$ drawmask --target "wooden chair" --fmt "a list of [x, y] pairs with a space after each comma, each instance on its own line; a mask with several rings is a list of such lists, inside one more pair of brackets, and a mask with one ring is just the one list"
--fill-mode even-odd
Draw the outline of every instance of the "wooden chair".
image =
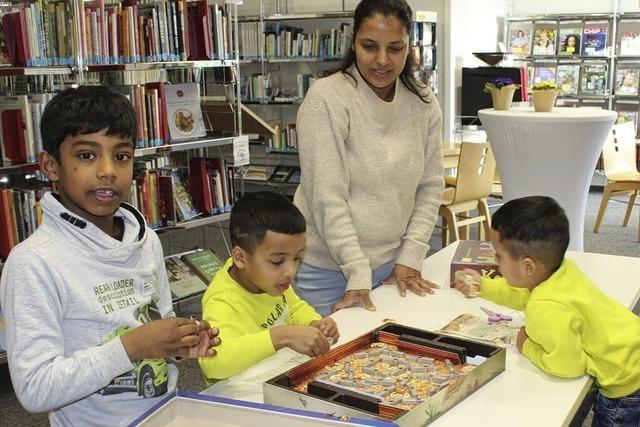
[[[461, 147], [456, 176], [453, 186], [444, 189], [439, 214], [443, 219], [444, 226], [442, 243], [443, 247], [452, 242], [464, 238], [468, 238], [468, 225], [479, 223], [479, 237], [481, 241], [490, 230], [490, 215], [487, 204], [487, 197], [491, 194], [496, 164], [489, 143], [479, 143], [463, 142]], [[473, 210], [477, 210], [478, 216], [472, 216], [468, 213]]]
[[[594, 233], [598, 232], [610, 198], [615, 195], [630, 194], [628, 204], [623, 222], [623, 226], [627, 227], [640, 186], [640, 176], [636, 163], [636, 155], [635, 128], [632, 122], [614, 125], [604, 144], [602, 153], [604, 166], [604, 171], [607, 181], [594, 228]], [[640, 223], [639, 221], [638, 240], [640, 240]]]

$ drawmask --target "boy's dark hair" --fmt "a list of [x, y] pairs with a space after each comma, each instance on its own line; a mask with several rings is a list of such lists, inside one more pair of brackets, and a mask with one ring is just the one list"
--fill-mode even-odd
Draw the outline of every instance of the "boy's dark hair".
[[231, 211], [230, 224], [230, 234], [232, 246], [238, 246], [246, 251], [251, 252], [263, 241], [267, 231], [290, 235], [306, 232], [306, 225], [305, 218], [296, 206], [284, 196], [273, 192], [263, 191], [247, 194], [237, 201]]
[[[392, 16], [398, 19], [406, 29], [408, 35], [412, 34], [412, 25], [413, 13], [411, 8], [405, 0], [362, 0], [356, 7], [354, 11], [353, 38], [353, 44], [355, 41], [356, 35], [364, 20], [378, 14], [380, 14], [386, 17]], [[403, 69], [399, 77], [401, 81], [407, 88], [424, 102], [429, 104], [430, 100], [421, 93], [425, 86], [414, 77], [412, 67], [414, 60], [413, 50], [408, 46], [409, 52]], [[335, 72], [339, 71], [345, 74], [351, 75], [347, 70], [356, 62], [356, 57], [355, 50], [349, 46], [340, 66]]]
[[553, 198], [544, 196], [530, 196], [512, 200], [506, 203], [493, 214], [491, 221], [491, 227], [500, 234], [501, 242], [514, 258], [528, 256], [538, 260], [553, 271], [559, 267], [563, 260], [570, 238], [568, 219], [563, 209]]
[[106, 134], [135, 139], [136, 133], [136, 116], [133, 106], [126, 97], [104, 86], [80, 86], [76, 88], [68, 88], [56, 95], [46, 106], [41, 118], [40, 129], [44, 150], [60, 162], [59, 147], [67, 136], [75, 136], [79, 134], [90, 134], [106, 129]]

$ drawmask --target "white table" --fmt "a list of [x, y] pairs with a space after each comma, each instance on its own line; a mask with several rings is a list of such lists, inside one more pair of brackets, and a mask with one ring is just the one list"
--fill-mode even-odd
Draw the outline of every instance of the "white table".
[[583, 251], [584, 220], [588, 191], [599, 154], [617, 115], [614, 111], [591, 108], [564, 108], [556, 107], [552, 112], [544, 113], [534, 112], [533, 108], [498, 111], [491, 109], [480, 110], [478, 114], [493, 149], [502, 183], [503, 197], [505, 201], [531, 195], [547, 195], [553, 197], [565, 210], [570, 222], [571, 239], [569, 249]]
[[[587, 377], [568, 380], [550, 376], [537, 368], [514, 348], [507, 350], [506, 370], [435, 421], [434, 426], [478, 425], [495, 427], [502, 426], [559, 426], [570, 422], [593, 382]], [[465, 312], [483, 315], [480, 305], [498, 309], [497, 305], [481, 299], [467, 299], [457, 291], [448, 288], [450, 262], [457, 246], [456, 242], [426, 259], [423, 265], [423, 276], [444, 286], [433, 295], [421, 298], [409, 292], [405, 298], [400, 297], [394, 285], [380, 287], [372, 292], [372, 299], [377, 308], [377, 312], [369, 312], [360, 307], [342, 310], [332, 315], [338, 325], [341, 335], [337, 344], [342, 344], [383, 324], [385, 319], [392, 319], [401, 324], [428, 330], [438, 330], [458, 315]], [[582, 270], [597, 283], [603, 291], [629, 307], [633, 307], [639, 299], [640, 283], [629, 278], [640, 277], [640, 259], [579, 252], [571, 252], [567, 255], [576, 261]], [[219, 382], [202, 392], [206, 394], [258, 402], [262, 403], [262, 383], [308, 359], [285, 348], [276, 354], [233, 378]]]

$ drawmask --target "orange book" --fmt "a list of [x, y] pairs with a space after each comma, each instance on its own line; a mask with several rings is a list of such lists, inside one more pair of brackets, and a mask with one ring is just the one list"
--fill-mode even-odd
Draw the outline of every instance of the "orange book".
[[14, 231], [12, 225], [12, 216], [9, 199], [13, 200], [13, 196], [9, 194], [10, 190], [0, 190], [0, 233], [3, 237], [0, 240], [0, 257], [5, 258], [7, 257], [10, 251], [16, 243], [14, 239]]

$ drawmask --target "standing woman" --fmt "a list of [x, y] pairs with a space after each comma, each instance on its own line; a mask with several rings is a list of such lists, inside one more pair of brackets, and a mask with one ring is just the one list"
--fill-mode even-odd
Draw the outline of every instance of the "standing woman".
[[369, 295], [372, 288], [387, 280], [394, 280], [403, 297], [407, 288], [420, 295], [433, 292], [437, 285], [421, 278], [421, 266], [429, 248], [428, 244], [436, 219], [444, 184], [441, 145], [441, 114], [437, 100], [432, 91], [412, 77], [409, 41], [412, 12], [405, 0], [362, 0], [354, 11], [354, 41], [339, 71], [314, 83], [298, 112], [297, 126], [302, 177], [294, 201], [307, 219], [308, 245], [294, 284], [296, 291], [324, 317], [336, 310], [361, 303], [367, 310], [375, 310]]

